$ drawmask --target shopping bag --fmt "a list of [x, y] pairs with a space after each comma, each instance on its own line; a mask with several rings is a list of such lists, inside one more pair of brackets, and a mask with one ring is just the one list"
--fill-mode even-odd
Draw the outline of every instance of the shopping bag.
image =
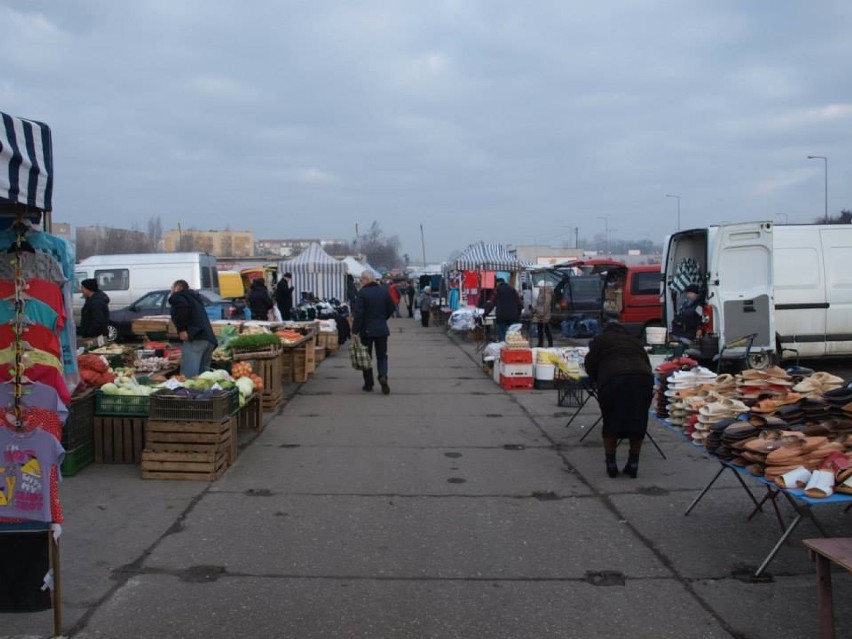
[[349, 348], [351, 365], [356, 370], [363, 371], [372, 369], [372, 364], [370, 354], [366, 347], [361, 342], [357, 336], [353, 336], [353, 338]]
[[417, 321], [421, 321], [422, 313], [421, 315], [421, 311], [419, 308], [414, 310], [414, 320]]

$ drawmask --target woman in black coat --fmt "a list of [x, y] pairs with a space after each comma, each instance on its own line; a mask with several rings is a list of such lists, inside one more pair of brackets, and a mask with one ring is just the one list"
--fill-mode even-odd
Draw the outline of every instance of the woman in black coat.
[[597, 396], [603, 420], [603, 437], [607, 474], [614, 478], [618, 473], [616, 458], [616, 444], [619, 439], [629, 439], [629, 460], [622, 471], [634, 479], [637, 475], [639, 455], [646, 431], [653, 391], [653, 373], [648, 356], [641, 342], [617, 322], [609, 322], [604, 328], [603, 332], [591, 342], [589, 352], [585, 359], [585, 368], [589, 378], [597, 385]]
[[252, 280], [249, 292], [247, 296], [247, 305], [250, 310], [252, 319], [257, 320], [266, 321], [269, 315], [269, 311], [273, 309], [274, 303], [267, 289], [263, 279], [257, 278]]

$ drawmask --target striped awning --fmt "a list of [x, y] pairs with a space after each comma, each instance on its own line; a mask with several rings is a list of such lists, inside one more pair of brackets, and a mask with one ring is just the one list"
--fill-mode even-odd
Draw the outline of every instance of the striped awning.
[[501, 244], [480, 242], [468, 247], [453, 263], [456, 270], [470, 270], [517, 271], [528, 265], [520, 261]]
[[15, 203], [44, 211], [52, 210], [53, 168], [51, 131], [49, 127], [42, 123], [15, 117], [4, 113], [0, 113], [1, 124], [0, 129], [0, 201]]
[[347, 269], [344, 263], [333, 258], [324, 251], [319, 244], [313, 243], [294, 259], [279, 262], [278, 277], [289, 271], [292, 275], [292, 285], [294, 289], [294, 303], [298, 304], [302, 292], [309, 292], [321, 299], [335, 299], [341, 301], [346, 299], [346, 279]]

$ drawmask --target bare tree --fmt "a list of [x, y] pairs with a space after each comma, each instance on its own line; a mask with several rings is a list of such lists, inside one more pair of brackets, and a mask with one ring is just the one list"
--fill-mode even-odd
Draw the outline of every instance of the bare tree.
[[147, 231], [148, 235], [156, 245], [162, 237], [163, 233], [162, 228], [162, 222], [160, 216], [152, 216], [147, 223]]
[[360, 252], [365, 255], [367, 261], [377, 267], [383, 267], [389, 269], [399, 267], [403, 262], [399, 255], [400, 243], [398, 236], [386, 237], [380, 227], [377, 221], [374, 221], [366, 233], [359, 237]]

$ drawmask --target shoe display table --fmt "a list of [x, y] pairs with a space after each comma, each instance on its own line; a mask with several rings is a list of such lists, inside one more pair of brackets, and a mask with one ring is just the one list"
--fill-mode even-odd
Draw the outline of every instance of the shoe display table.
[[821, 639], [834, 639], [835, 635], [834, 630], [833, 600], [831, 574], [831, 564], [834, 563], [852, 573], [852, 538], [824, 538], [822, 539], [807, 539], [802, 543], [809, 548], [811, 557], [816, 563], [816, 567]]
[[[747, 469], [714, 456], [701, 447], [697, 446], [709, 460], [710, 458], [721, 465], [718, 471], [696, 497], [683, 514], [687, 517], [726, 469], [732, 471], [754, 505], [754, 508], [747, 518], [749, 522], [757, 513], [762, 511], [763, 506], [767, 501], [772, 505], [782, 534], [754, 573], [754, 577], [759, 577], [766, 569], [783, 545], [804, 518], [811, 520], [822, 535], [826, 538], [826, 533], [814, 514], [812, 506], [846, 505], [846, 510], [852, 509], [852, 495], [835, 493], [829, 497], [816, 499], [806, 496], [803, 489], [781, 489], [774, 482], [763, 477], [751, 474]], [[796, 513], [791, 521], [785, 522], [777, 503], [778, 497], [783, 497]], [[763, 485], [766, 490], [765, 495], [759, 502], [742, 477], [747, 477]], [[652, 413], [653, 417], [664, 427], [676, 433], [691, 443], [694, 443], [682, 431]]]

